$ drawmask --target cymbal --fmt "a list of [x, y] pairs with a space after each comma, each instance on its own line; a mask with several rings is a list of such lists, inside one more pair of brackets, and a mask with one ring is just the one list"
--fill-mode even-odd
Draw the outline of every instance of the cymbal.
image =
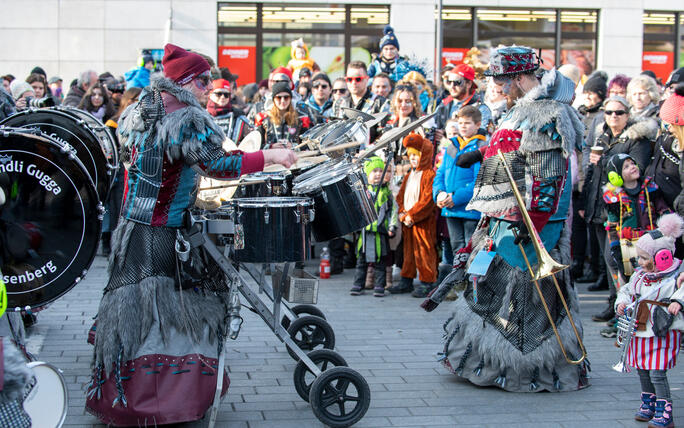
[[383, 120], [388, 114], [387, 112], [381, 112], [373, 114], [366, 113], [362, 111], [353, 108], [343, 107], [341, 109], [345, 117], [349, 119], [361, 119], [364, 123], [369, 128], [374, 126]]
[[259, 131], [255, 130], [246, 135], [243, 139], [238, 145], [237, 148], [242, 151], [248, 153], [252, 153], [260, 150], [262, 141], [261, 135]]
[[383, 148], [392, 142], [400, 139], [407, 135], [412, 131], [419, 127], [424, 123], [432, 119], [436, 114], [436, 112], [429, 115], [424, 116], [402, 127], [393, 128], [383, 133], [376, 141], [373, 147], [370, 148], [361, 153], [358, 159], [360, 160], [369, 156], [379, 149]]

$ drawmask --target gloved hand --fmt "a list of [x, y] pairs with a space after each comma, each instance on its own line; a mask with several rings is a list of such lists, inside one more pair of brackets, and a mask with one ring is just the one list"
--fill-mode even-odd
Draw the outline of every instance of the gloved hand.
[[525, 245], [530, 242], [530, 238], [529, 231], [526, 225], [523, 220], [519, 220], [512, 223], [506, 228], [509, 230], [514, 230], [515, 237], [514, 242], [515, 246], [520, 244]]
[[457, 166], [463, 168], [468, 168], [474, 164], [483, 160], [483, 153], [479, 150], [474, 150], [460, 155], [456, 163]]

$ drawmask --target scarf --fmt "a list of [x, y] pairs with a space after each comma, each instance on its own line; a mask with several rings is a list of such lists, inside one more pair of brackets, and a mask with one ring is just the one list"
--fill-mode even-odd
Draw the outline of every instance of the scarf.
[[106, 107], [102, 106], [97, 110], [88, 112], [101, 121], [103, 121], [103, 120], [105, 113], [105, 108]]
[[208, 98], [207, 105], [207, 110], [210, 115], [214, 117], [222, 116], [232, 112], [232, 105], [230, 101], [224, 106], [220, 106], [212, 100]]

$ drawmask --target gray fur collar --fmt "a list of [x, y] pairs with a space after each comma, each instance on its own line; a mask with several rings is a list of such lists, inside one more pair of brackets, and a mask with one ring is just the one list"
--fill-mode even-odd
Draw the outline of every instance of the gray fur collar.
[[[650, 140], [655, 140], [659, 131], [658, 123], [653, 119], [648, 117], [644, 117], [633, 121], [631, 118], [625, 129], [620, 136], [618, 140], [637, 140], [642, 138], [646, 138]], [[608, 128], [605, 122], [602, 122], [597, 125], [595, 135], [600, 136], [608, 131]]]
[[[169, 79], [159, 76], [152, 79], [151, 89], [168, 93], [187, 106], [165, 115], [155, 123], [156, 131], [156, 142], [162, 144], [163, 149], [171, 160], [176, 160], [200, 149], [203, 143], [207, 141], [220, 146], [225, 138], [224, 133], [211, 116], [199, 103], [191, 92], [179, 86]], [[118, 131], [122, 142], [125, 146], [139, 145], [144, 141], [147, 133], [142, 113], [144, 97], [152, 97], [153, 93], [145, 93], [139, 102], [132, 105], [122, 114], [121, 125]], [[128, 138], [132, 132], [144, 133], [145, 137]]]

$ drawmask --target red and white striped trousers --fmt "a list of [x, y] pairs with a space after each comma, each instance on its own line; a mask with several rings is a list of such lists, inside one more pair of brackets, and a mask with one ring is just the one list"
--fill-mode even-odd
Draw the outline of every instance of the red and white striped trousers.
[[673, 368], [675, 366], [680, 347], [681, 331], [677, 330], [670, 330], [665, 337], [633, 337], [628, 351], [627, 360], [627, 364], [632, 367], [639, 369], [650, 370], [665, 370]]

